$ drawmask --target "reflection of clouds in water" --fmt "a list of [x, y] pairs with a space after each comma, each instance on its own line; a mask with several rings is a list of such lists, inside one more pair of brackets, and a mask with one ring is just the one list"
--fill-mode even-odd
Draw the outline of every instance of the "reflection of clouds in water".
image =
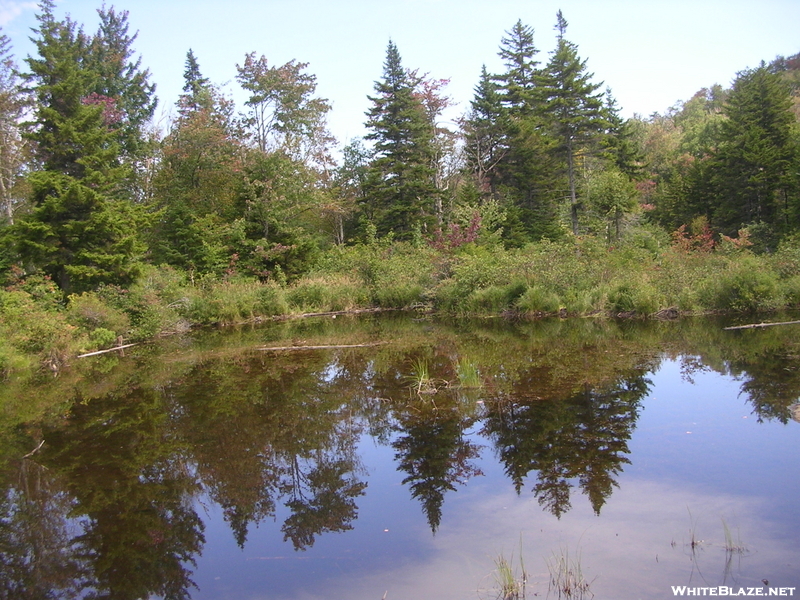
[[[522, 555], [529, 574], [529, 595], [547, 593], [548, 570], [545, 561], [566, 548], [572, 557], [579, 549], [582, 569], [597, 598], [672, 598], [671, 585], [714, 586], [761, 586], [761, 579], [768, 579], [773, 586], [800, 585], [800, 550], [787, 539], [781, 539], [780, 523], [767, 520], [768, 512], [763, 501], [732, 496], [713, 496], [644, 481], [627, 481], [597, 518], [587, 504], [582, 502], [560, 520], [541, 510], [532, 494], [502, 493], [481, 502], [461, 502], [454, 497], [449, 506], [450, 517], [431, 542], [437, 550], [426, 563], [409, 562], [393, 570], [373, 572], [354, 581], [352, 575], [340, 581], [329, 581], [319, 595], [294, 595], [292, 600], [339, 597], [369, 600], [379, 598], [387, 591], [386, 599], [418, 598], [459, 599], [492, 596], [494, 560], [501, 554], [518, 561], [520, 538], [522, 533]], [[749, 551], [741, 555], [725, 552], [724, 518], [735, 542], [739, 537]], [[693, 554], [690, 545], [692, 523], [696, 539], [703, 540]]]

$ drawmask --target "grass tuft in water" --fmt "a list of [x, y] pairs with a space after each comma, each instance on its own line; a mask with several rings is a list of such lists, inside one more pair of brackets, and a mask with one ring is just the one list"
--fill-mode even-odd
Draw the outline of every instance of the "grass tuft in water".
[[580, 552], [575, 556], [570, 556], [569, 549], [563, 548], [559, 554], [554, 553], [547, 564], [550, 576], [548, 595], [552, 592], [558, 599], [575, 600], [580, 600], [594, 596], [590, 589], [591, 582], [586, 580], [582, 572]]
[[431, 394], [437, 391], [435, 383], [431, 377], [428, 362], [425, 358], [416, 358], [412, 363], [412, 373], [409, 378], [411, 386], [417, 394]]
[[514, 565], [513, 553], [509, 560], [501, 553], [495, 561], [495, 567], [494, 576], [496, 585], [497, 597], [500, 600], [520, 600], [525, 598], [525, 593], [527, 581], [527, 573], [524, 566], [520, 548], [519, 573]]
[[734, 540], [731, 532], [724, 518], [722, 518], [725, 540], [725, 549], [728, 554], [745, 554], [748, 550], [741, 540], [738, 528], [736, 534], [736, 539]]
[[459, 387], [463, 388], [474, 389], [482, 388], [483, 386], [479, 371], [476, 365], [468, 360], [460, 359], [456, 366], [456, 370], [459, 383]]

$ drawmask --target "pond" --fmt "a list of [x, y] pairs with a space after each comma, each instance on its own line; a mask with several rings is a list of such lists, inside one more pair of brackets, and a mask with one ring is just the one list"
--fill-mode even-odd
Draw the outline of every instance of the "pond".
[[[501, 320], [441, 321], [420, 315], [392, 314], [363, 317], [323, 317], [238, 329], [199, 332], [81, 361], [56, 379], [3, 384], [0, 519], [0, 598], [380, 599], [538, 597], [633, 599], [673, 598], [678, 594], [744, 593], [800, 595], [800, 352], [796, 325], [727, 332], [728, 321], [707, 318], [660, 322], [576, 319], [513, 323]], [[11, 409], [38, 415], [23, 426], [8, 420]]]

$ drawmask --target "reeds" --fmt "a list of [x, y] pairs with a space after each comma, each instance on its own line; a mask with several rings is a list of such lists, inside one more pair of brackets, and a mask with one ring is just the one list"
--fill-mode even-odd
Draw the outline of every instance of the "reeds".
[[580, 551], [572, 557], [567, 548], [562, 548], [558, 554], [554, 552], [547, 564], [550, 576], [549, 581], [548, 594], [553, 593], [557, 599], [578, 600], [595, 596], [590, 590], [591, 582], [586, 579], [582, 571]]
[[734, 540], [733, 536], [724, 518], [722, 519], [725, 541], [725, 549], [727, 554], [743, 554], [748, 551], [746, 546], [742, 543], [738, 528], [736, 534], [736, 539]]
[[519, 570], [515, 567], [513, 553], [509, 560], [501, 553], [495, 560], [495, 569], [493, 573], [496, 585], [495, 589], [497, 593], [496, 598], [499, 600], [520, 600], [525, 598], [528, 575], [523, 562], [522, 553], [522, 544], [520, 541]]

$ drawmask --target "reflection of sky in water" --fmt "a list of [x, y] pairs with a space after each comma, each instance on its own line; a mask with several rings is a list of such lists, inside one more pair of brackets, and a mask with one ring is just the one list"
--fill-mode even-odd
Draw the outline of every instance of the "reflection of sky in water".
[[[616, 488], [597, 517], [577, 487], [572, 489], [572, 508], [559, 520], [543, 510], [530, 490], [536, 481], [529, 479], [518, 497], [486, 441], [481, 440], [484, 475], [446, 495], [440, 529], [432, 536], [418, 501], [412, 499], [396, 467], [393, 449], [364, 438], [361, 448], [368, 473], [366, 495], [357, 499], [359, 516], [350, 532], [322, 534], [306, 552], [295, 552], [280, 530], [286, 512], [250, 531], [245, 549], [239, 549], [216, 507], [207, 502], [206, 545], [195, 572], [195, 598], [277, 599], [295, 600], [343, 598], [364, 600], [426, 598], [451, 599], [494, 598], [492, 572], [497, 555], [519, 558], [521, 537], [522, 555], [530, 575], [528, 596], [547, 596], [547, 559], [566, 548], [572, 556], [579, 548], [582, 568], [597, 598], [673, 598], [670, 586], [760, 585], [767, 578], [772, 586], [796, 586], [800, 596], [800, 424], [758, 423], [746, 398], [739, 396], [739, 382], [708, 372], [694, 373], [693, 384], [681, 379], [679, 362], [666, 362], [650, 377], [653, 383], [629, 443], [631, 465], [626, 465]], [[726, 553], [723, 521], [749, 551], [742, 555]], [[696, 537], [704, 541], [693, 554], [689, 544], [692, 526]]]

